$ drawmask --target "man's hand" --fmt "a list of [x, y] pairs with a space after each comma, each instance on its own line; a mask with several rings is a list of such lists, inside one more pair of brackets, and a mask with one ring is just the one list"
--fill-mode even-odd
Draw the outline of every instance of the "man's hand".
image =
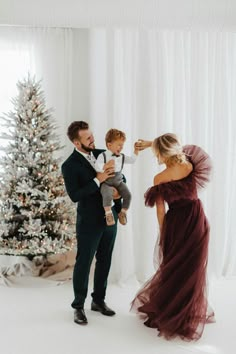
[[113, 187], [112, 190], [113, 188], [113, 200], [120, 199], [121, 197], [116, 188]]
[[115, 175], [114, 166], [107, 167], [107, 165], [110, 161], [103, 167], [105, 168], [104, 172], [98, 172], [96, 177], [99, 181], [101, 183], [105, 181], [109, 178], [114, 176]]
[[135, 141], [134, 148], [137, 151], [141, 151], [146, 149], [147, 148], [152, 146], [152, 141], [146, 141], [142, 139], [139, 139], [136, 143]]
[[106, 169], [113, 168], [114, 170], [115, 165], [115, 161], [112, 159], [110, 160], [106, 163], [105, 163], [103, 168], [105, 172]]

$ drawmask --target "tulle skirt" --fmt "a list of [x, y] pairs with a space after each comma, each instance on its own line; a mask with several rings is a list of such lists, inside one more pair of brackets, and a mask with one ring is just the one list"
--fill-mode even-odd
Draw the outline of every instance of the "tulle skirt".
[[196, 340], [201, 337], [205, 324], [209, 322], [214, 322], [214, 314], [212, 310], [209, 310], [207, 298], [206, 272], [208, 252], [209, 230], [209, 225], [203, 210], [201, 202], [198, 198], [183, 205], [173, 204], [167, 213], [165, 217], [163, 228], [159, 243], [159, 268], [152, 278], [148, 281], [138, 293], [132, 303], [132, 309], [144, 316], [146, 326], [157, 329], [160, 336], [170, 339], [177, 336], [185, 340]]

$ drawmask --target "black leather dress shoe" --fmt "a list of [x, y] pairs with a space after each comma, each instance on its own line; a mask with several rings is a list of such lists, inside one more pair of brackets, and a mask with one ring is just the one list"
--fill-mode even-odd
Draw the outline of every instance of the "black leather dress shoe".
[[83, 308], [79, 309], [75, 309], [74, 312], [74, 322], [78, 324], [84, 325], [88, 323], [88, 321]]
[[115, 315], [115, 312], [107, 306], [105, 302], [98, 304], [93, 301], [92, 300], [91, 309], [91, 310], [100, 312], [101, 313], [106, 316], [111, 316]]

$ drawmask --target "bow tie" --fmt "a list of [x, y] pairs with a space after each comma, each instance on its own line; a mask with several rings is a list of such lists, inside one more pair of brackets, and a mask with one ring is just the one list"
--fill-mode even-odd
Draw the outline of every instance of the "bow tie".
[[120, 157], [120, 155], [117, 155], [114, 153], [111, 155], [115, 157]]

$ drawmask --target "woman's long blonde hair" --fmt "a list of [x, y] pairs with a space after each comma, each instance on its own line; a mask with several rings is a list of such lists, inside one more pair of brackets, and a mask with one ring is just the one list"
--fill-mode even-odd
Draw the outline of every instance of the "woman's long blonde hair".
[[169, 166], [174, 165], [172, 164], [178, 163], [182, 164], [187, 162], [187, 159], [185, 153], [183, 152], [183, 148], [178, 138], [175, 134], [169, 133], [163, 134], [165, 135], [160, 136], [153, 141], [152, 146], [153, 150], [159, 161], [160, 163], [160, 157], [164, 158], [163, 159], [163, 162]]

